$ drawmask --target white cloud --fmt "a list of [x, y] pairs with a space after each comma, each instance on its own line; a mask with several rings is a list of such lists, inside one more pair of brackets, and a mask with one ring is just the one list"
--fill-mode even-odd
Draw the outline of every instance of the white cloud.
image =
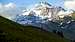
[[57, 14], [60, 15], [68, 15], [74, 12], [70, 10], [66, 10], [68, 11], [61, 11]]
[[17, 6], [13, 3], [10, 3], [3, 6], [6, 8], [15, 8]]
[[16, 4], [12, 3], [4, 4], [0, 3], [0, 10], [2, 8], [3, 10], [3, 8], [5, 9], [10, 8], [8, 9], [12, 8], [15, 8], [16, 6]]
[[4, 4], [0, 3], [0, 15], [9, 19], [14, 18], [15, 15], [16, 17], [16, 15], [21, 13], [21, 11], [17, 6], [16, 8], [16, 4], [12, 3]]
[[0, 3], [0, 15], [7, 18], [10, 18], [14, 15], [11, 13], [15, 13], [13, 12], [16, 7], [17, 6], [13, 3], [4, 4]]
[[64, 3], [65, 8], [70, 9], [71, 9], [75, 10], [75, 0], [68, 0], [70, 1], [66, 0]]

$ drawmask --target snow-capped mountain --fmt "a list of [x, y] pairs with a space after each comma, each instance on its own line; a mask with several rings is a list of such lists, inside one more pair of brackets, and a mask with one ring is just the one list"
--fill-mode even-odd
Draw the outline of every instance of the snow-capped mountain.
[[[59, 13], [62, 11], [66, 12], [64, 11], [66, 10], [61, 7], [53, 6], [50, 4], [46, 2], [41, 2], [39, 3], [34, 5], [33, 8], [32, 8], [28, 10], [23, 10], [23, 13], [19, 15], [16, 16], [14, 20], [14, 21], [19, 23], [23, 25], [31, 25], [39, 27], [43, 27], [44, 29], [48, 31], [49, 29], [49, 31], [54, 28], [55, 29], [58, 25], [55, 26], [53, 23], [49, 23], [51, 22], [49, 21], [56, 22], [56, 20], [59, 20]], [[51, 24], [54, 26], [52, 28], [50, 25]], [[58, 24], [59, 23], [57, 23], [57, 24]], [[50, 30], [50, 28], [51, 28], [51, 29]], [[56, 23], [55, 23], [55, 24], [56, 24]]]
[[[52, 29], [57, 27], [57, 24], [56, 26], [54, 25], [53, 24], [53, 23], [50, 23], [50, 21], [54, 21], [59, 19], [57, 15], [59, 12], [59, 11], [63, 10], [64, 12], [63, 8], [55, 6], [53, 6], [50, 4], [46, 2], [41, 2], [39, 3], [34, 5], [33, 8], [32, 8], [28, 10], [24, 10], [22, 14], [16, 16], [14, 20], [14, 21], [19, 23], [23, 25], [30, 25], [40, 27], [44, 27], [42, 28], [48, 31], [50, 31]], [[52, 27], [48, 25], [52, 24], [54, 26]], [[50, 30], [50, 28], [51, 28], [51, 29]]]
[[[48, 20], [52, 20], [56, 18], [57, 17], [57, 13], [63, 9], [61, 7], [52, 6], [51, 4], [50, 4], [46, 2], [41, 2], [39, 3], [34, 5], [34, 7], [28, 11], [23, 13], [22, 15], [32, 15], [40, 17], [43, 19], [48, 18]], [[64, 11], [65, 10], [63, 10], [63, 11]]]
[[[70, 33], [67, 34], [67, 32], [70, 32], [71, 30], [67, 29], [69, 25], [69, 23], [67, 24], [66, 22], [65, 24], [62, 25], [60, 23], [57, 23], [54, 21], [59, 20], [59, 17], [64, 17], [64, 16], [71, 16], [72, 11], [71, 13], [68, 13], [68, 12], [70, 12], [70, 11], [65, 11], [65, 9], [62, 8], [62, 7], [53, 6], [50, 4], [46, 2], [40, 2], [40, 3], [36, 4], [33, 6], [34, 7], [28, 10], [23, 10], [23, 13], [18, 15], [14, 19], [14, 21], [23, 25], [26, 26], [26, 25], [32, 25], [32, 26], [42, 27], [45, 30], [49, 31], [49, 32], [52, 32], [53, 30], [57, 30], [57, 31], [63, 31], [64, 36], [67, 38], [71, 39], [71, 37], [73, 37], [73, 36], [70, 36], [71, 35]], [[74, 39], [75, 37], [73, 38]], [[64, 25], [66, 25], [64, 26]], [[62, 27], [64, 27], [62, 28]], [[66, 31], [68, 31], [66, 32]], [[67, 36], [67, 35], [69, 35]], [[67, 14], [66, 14], [67, 13]], [[68, 21], [69, 22], [69, 21]], [[71, 25], [71, 24], [70, 25]], [[68, 36], [69, 36], [69, 37]]]

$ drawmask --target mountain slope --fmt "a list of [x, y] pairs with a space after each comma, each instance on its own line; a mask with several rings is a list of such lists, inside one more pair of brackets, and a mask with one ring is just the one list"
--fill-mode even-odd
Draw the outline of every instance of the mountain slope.
[[27, 26], [23, 26], [14, 22], [9, 20], [2, 17], [0, 17], [0, 41], [4, 42], [2, 41], [6, 42], [5, 41], [11, 42], [9, 41], [16, 42], [67, 42], [69, 41], [65, 39], [60, 37], [60, 36], [57, 35], [43, 30], [41, 29], [36, 29], [39, 27]]

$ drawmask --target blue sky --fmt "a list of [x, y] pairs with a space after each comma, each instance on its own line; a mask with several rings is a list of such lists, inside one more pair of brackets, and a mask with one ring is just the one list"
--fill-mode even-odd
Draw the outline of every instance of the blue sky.
[[[35, 4], [41, 1], [39, 0], [0, 0], [0, 3], [5, 4], [7, 4], [11, 2], [11, 3], [15, 3], [18, 7], [25, 7], [29, 5]], [[54, 5], [64, 7], [63, 3], [64, 5], [64, 0], [48, 0], [46, 1]]]

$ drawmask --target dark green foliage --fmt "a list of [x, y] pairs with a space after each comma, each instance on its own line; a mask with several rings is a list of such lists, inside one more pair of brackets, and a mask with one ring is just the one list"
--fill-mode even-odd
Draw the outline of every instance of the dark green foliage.
[[9, 20], [2, 17], [0, 17], [0, 42], [70, 42], [68, 40], [61, 37], [53, 33], [45, 31], [42, 29], [36, 29], [39, 27], [27, 26], [23, 26], [14, 22]]
[[75, 10], [72, 14], [72, 19], [75, 20]]

